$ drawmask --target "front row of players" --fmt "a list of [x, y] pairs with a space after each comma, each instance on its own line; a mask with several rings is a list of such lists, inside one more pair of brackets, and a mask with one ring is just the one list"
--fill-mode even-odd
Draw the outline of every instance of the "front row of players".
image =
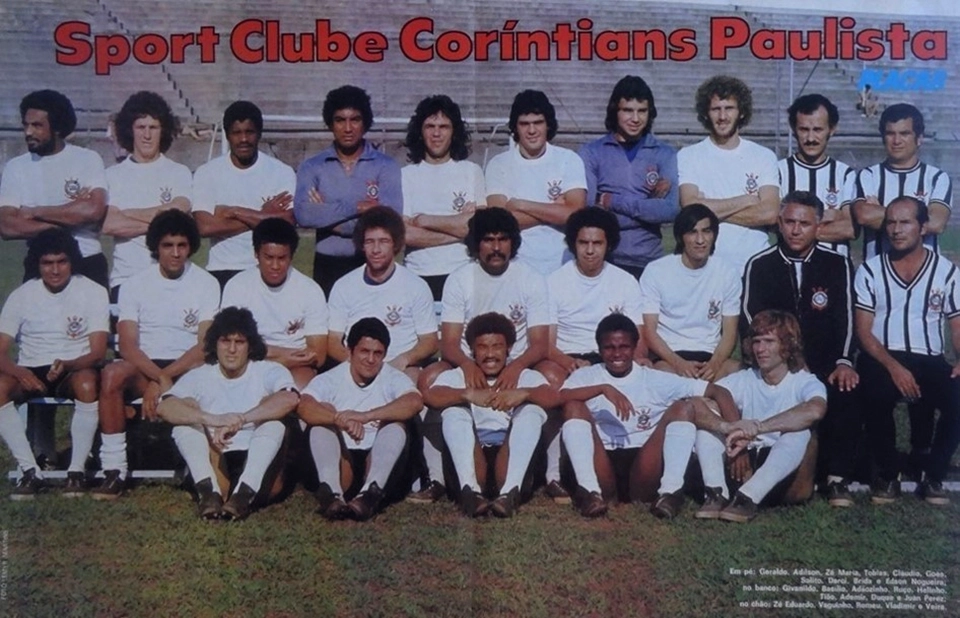
[[[19, 342], [18, 364], [0, 356], [0, 433], [24, 472], [12, 498], [30, 498], [44, 483], [13, 402], [41, 394], [73, 397], [77, 403], [72, 425], [73, 453], [65, 494], [78, 495], [84, 488], [83, 468], [96, 431], [98, 397], [105, 482], [92, 491], [96, 498], [115, 498], [122, 493], [127, 474], [124, 401], [141, 395], [144, 417], [166, 419], [194, 480], [203, 517], [241, 518], [279, 492], [291, 434], [305, 431], [319, 480], [320, 513], [330, 518], [369, 519], [387, 497], [403, 495], [408, 422], [427, 405], [438, 412], [461, 508], [469, 515], [511, 516], [531, 488], [531, 463], [549, 419], [563, 424], [562, 437], [576, 481], [573, 501], [584, 516], [601, 516], [612, 498], [651, 502], [658, 517], [673, 517], [682, 506], [684, 477], [692, 450], [697, 452], [707, 497], [696, 517], [748, 522], [762, 500], [803, 501], [813, 493], [816, 446], [811, 430], [827, 411], [827, 389], [805, 369], [799, 323], [785, 311], [761, 311], [751, 316], [743, 353], [753, 367], [718, 379], [681, 366], [672, 374], [638, 364], [638, 319], [615, 312], [599, 321], [595, 334], [597, 356], [582, 355], [569, 371], [540, 374], [516, 363], [518, 334], [510, 318], [464, 306], [466, 361], [432, 378], [417, 391], [407, 362], [393, 367], [390, 329], [377, 318], [348, 319], [345, 363], [314, 378], [326, 355], [325, 316], [305, 314], [296, 324], [257, 318], [227, 302], [217, 315], [217, 281], [187, 260], [200, 243], [191, 217], [171, 209], [155, 218], [146, 237], [157, 266], [120, 289], [119, 360], [103, 367], [99, 394], [96, 371], [106, 357], [106, 292], [71, 271], [79, 255], [68, 233], [46, 231], [31, 242], [25, 266], [38, 275], [13, 292], [0, 315], [0, 353]], [[928, 406], [943, 410], [921, 491], [929, 503], [946, 503], [940, 482], [959, 439], [956, 371], [943, 361], [942, 342], [926, 355], [889, 338], [887, 323], [919, 310], [898, 299], [893, 283], [933, 290], [920, 309], [928, 322], [919, 326], [935, 344], [942, 314], [952, 321], [959, 315], [954, 267], [922, 246], [925, 208], [907, 197], [887, 208], [891, 254], [865, 263], [857, 278], [857, 334], [865, 350], [861, 360], [876, 386], [870, 410], [901, 395], [929, 398]], [[289, 264], [297, 242], [281, 221], [262, 224], [253, 235], [259, 275], [233, 294], [250, 306], [259, 297], [258, 284], [279, 304], [310, 296]], [[873, 501], [894, 499], [899, 491], [892, 459], [892, 412], [866, 420], [879, 478]], [[481, 273], [495, 279], [507, 273], [514, 250], [508, 233], [476, 224], [474, 250]], [[706, 217], [683, 224], [678, 239], [685, 268], [710, 257], [700, 237], [716, 226]], [[601, 222], [588, 223], [574, 235], [573, 253], [590, 255], [590, 231], [605, 231]], [[803, 224], [788, 203], [781, 211], [781, 227]], [[786, 255], [798, 240], [781, 229]], [[297, 408], [300, 423], [283, 422]], [[558, 335], [548, 332], [551, 350]], [[528, 313], [528, 327], [540, 321]], [[287, 287], [299, 292], [281, 297]]]

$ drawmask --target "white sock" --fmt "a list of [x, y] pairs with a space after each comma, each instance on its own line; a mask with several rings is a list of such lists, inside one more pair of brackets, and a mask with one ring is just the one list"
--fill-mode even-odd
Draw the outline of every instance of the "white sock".
[[366, 491], [372, 483], [376, 482], [381, 490], [384, 490], [389, 477], [402, 453], [406, 443], [406, 433], [401, 425], [397, 423], [390, 423], [379, 428], [370, 452], [370, 468], [361, 491]]
[[665, 435], [663, 447], [663, 475], [660, 483], [659, 494], [663, 495], [681, 490], [684, 482], [684, 476], [696, 438], [696, 428], [693, 423], [686, 421], [675, 421], [668, 424], [665, 430]]
[[209, 444], [204, 430], [198, 426], [180, 425], [173, 428], [172, 436], [179, 451], [186, 461], [195, 485], [205, 480], [211, 480], [214, 492], [220, 493], [219, 487], [211, 461]]
[[102, 442], [100, 452], [101, 466], [104, 471], [109, 470], [119, 470], [121, 478], [126, 478], [128, 470], [126, 436], [125, 432], [114, 434], [105, 434], [101, 433], [101, 438]]
[[[519, 488], [522, 483], [534, 451], [540, 439], [543, 424], [548, 420], [545, 411], [540, 407], [533, 404], [524, 404], [518, 407], [512, 419], [508, 436], [509, 454], [506, 477], [500, 494], [508, 493], [515, 488]], [[559, 455], [559, 443], [560, 437], [558, 433], [557, 438], [557, 451]]]
[[467, 486], [476, 491], [480, 489], [476, 474], [474, 454], [476, 446], [476, 440], [472, 415], [465, 407], [451, 407], [442, 412], [442, 429], [444, 439], [458, 477], [458, 489]]
[[437, 411], [425, 407], [420, 414], [421, 421], [420, 426], [424, 460], [430, 480], [444, 484], [442, 453], [442, 439], [441, 420]]
[[32, 468], [36, 470], [37, 478], [43, 478], [26, 435], [26, 427], [13, 402], [0, 406], [0, 436], [7, 445], [22, 471], [26, 471]]
[[310, 449], [318, 475], [319, 482], [327, 484], [335, 495], [342, 495], [343, 491], [340, 478], [340, 468], [341, 448], [339, 433], [327, 427], [315, 426], [309, 429], [309, 439]]
[[85, 463], [93, 444], [99, 424], [98, 401], [87, 403], [76, 400], [70, 430], [72, 443], [71, 454], [71, 460], [68, 468], [69, 472], [83, 472], [85, 468]]
[[565, 422], [562, 429], [563, 441], [575, 473], [578, 485], [591, 492], [601, 492], [594, 465], [594, 439], [590, 422], [582, 419], [572, 419]]
[[695, 447], [705, 487], [721, 487], [723, 498], [729, 498], [729, 492], [726, 482], [724, 463], [725, 446], [723, 441], [713, 433], [703, 430], [696, 430]]
[[795, 471], [799, 466], [805, 453], [810, 437], [809, 429], [804, 431], [782, 433], [771, 449], [763, 465], [759, 467], [750, 479], [740, 487], [740, 492], [758, 504], [769, 492], [778, 483]]
[[279, 420], [271, 420], [257, 426], [250, 441], [247, 457], [243, 472], [238, 481], [237, 487], [244, 483], [256, 492], [260, 490], [267, 470], [274, 460], [282, 445], [286, 427]]

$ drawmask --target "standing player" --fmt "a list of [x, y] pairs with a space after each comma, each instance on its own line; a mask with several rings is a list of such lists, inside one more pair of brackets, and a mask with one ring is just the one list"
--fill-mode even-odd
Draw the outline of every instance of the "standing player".
[[[106, 355], [108, 324], [107, 291], [81, 275], [72, 275], [74, 267], [81, 259], [75, 239], [64, 229], [54, 228], [41, 232], [29, 242], [25, 264], [30, 271], [39, 272], [38, 277], [27, 281], [10, 294], [0, 313], [0, 435], [23, 472], [10, 497], [15, 500], [30, 499], [43, 487], [43, 476], [26, 437], [25, 428], [14, 404], [33, 396], [71, 397], [75, 399], [75, 409], [71, 426], [72, 452], [65, 495], [78, 496], [84, 489], [84, 467], [97, 430], [99, 368]], [[9, 353], [14, 345], [18, 346], [17, 362], [10, 360]]]
[[[187, 463], [197, 493], [199, 516], [204, 519], [244, 519], [258, 506], [276, 496], [282, 483], [283, 444], [285, 439], [285, 428], [281, 419], [296, 408], [299, 398], [290, 372], [277, 363], [265, 360], [266, 347], [256, 328], [256, 323], [248, 310], [228, 306], [216, 315], [204, 337], [203, 348], [205, 364], [187, 373], [165, 395], [158, 408], [158, 414], [165, 421], [174, 425], [173, 434], [177, 447]], [[230, 468], [240, 468], [239, 478], [234, 478]], [[231, 496], [224, 504], [224, 494]]]
[[200, 238], [195, 221], [190, 215], [171, 208], [157, 214], [150, 223], [146, 235], [146, 246], [156, 263], [137, 273], [120, 287], [118, 332], [120, 358], [102, 369], [100, 419], [102, 441], [100, 454], [105, 481], [92, 492], [95, 499], [116, 499], [123, 493], [128, 473], [125, 401], [141, 397], [143, 419], [156, 421], [158, 400], [181, 375], [203, 363], [203, 337], [220, 304], [219, 286], [214, 278], [188, 259], [200, 248]]
[[827, 388], [827, 413], [819, 427], [821, 472], [826, 474], [828, 500], [832, 506], [848, 507], [854, 504], [846, 485], [855, 473], [857, 443], [861, 428], [860, 403], [856, 393], [859, 377], [853, 366], [853, 286], [852, 265], [846, 257], [818, 244], [821, 216], [826, 210], [818, 197], [808, 191], [795, 191], [784, 197], [779, 216], [780, 239], [777, 245], [751, 258], [745, 270], [741, 332], [746, 333], [755, 316], [762, 311], [774, 309], [791, 314], [798, 320], [807, 367]]
[[[483, 370], [488, 385], [483, 389], [467, 388], [461, 368], [442, 373], [424, 395], [425, 404], [442, 410], [443, 434], [457, 474], [461, 509], [468, 517], [477, 517], [490, 511], [497, 517], [510, 518], [519, 506], [522, 488], [529, 475], [529, 465], [547, 417], [545, 410], [560, 405], [557, 391], [536, 371], [523, 369], [515, 389], [496, 390], [492, 386], [506, 365], [510, 350], [515, 341], [515, 329], [509, 319], [499, 313], [486, 313], [472, 318], [466, 329], [466, 337], [474, 359]], [[482, 494], [490, 484], [487, 476], [493, 476], [496, 498], [489, 503]], [[493, 459], [493, 475], [489, 472], [488, 451]]]
[[359, 319], [366, 317], [376, 317], [388, 326], [392, 346], [385, 359], [391, 366], [406, 373], [415, 381], [422, 365], [435, 354], [438, 348], [437, 325], [430, 290], [424, 281], [394, 260], [403, 251], [404, 225], [401, 216], [391, 209], [384, 207], [375, 207], [366, 211], [360, 218], [354, 230], [354, 243], [358, 252], [362, 252], [366, 263], [343, 277], [335, 283], [330, 295], [329, 350], [332, 359], [339, 362], [347, 361], [351, 354], [344, 344], [344, 336]]
[[698, 378], [712, 382], [739, 368], [739, 364], [729, 358], [735, 348], [741, 289], [740, 275], [721, 258], [713, 256], [719, 229], [719, 220], [711, 210], [702, 204], [690, 204], [679, 213], [674, 222], [675, 255], [664, 257], [650, 264], [640, 278], [640, 290], [643, 306], [643, 333], [652, 354], [657, 359], [654, 368], [692, 378]]
[[[97, 235], [107, 211], [107, 185], [102, 160], [96, 152], [65, 143], [65, 139], [76, 128], [76, 116], [71, 102], [65, 95], [52, 90], [30, 92], [20, 103], [20, 112], [25, 140], [29, 152], [12, 159], [6, 165], [0, 183], [0, 236], [6, 239], [31, 238], [43, 231], [53, 228], [68, 229], [77, 241], [83, 259], [73, 265], [73, 272], [108, 287], [108, 266]], [[24, 280], [36, 277], [37, 272], [26, 272]]]
[[[413, 382], [402, 372], [383, 362], [391, 341], [387, 328], [378, 318], [366, 317], [353, 324], [346, 339], [350, 357], [348, 361], [313, 379], [305, 390], [298, 414], [309, 427], [309, 442], [320, 483], [317, 493], [320, 514], [329, 519], [351, 517], [360, 521], [368, 520], [378, 512], [384, 497], [399, 488], [397, 476], [402, 470], [400, 462], [405, 450], [407, 438], [404, 423], [421, 410], [423, 401]], [[347, 504], [343, 499], [348, 495], [354, 496]]]
[[[669, 423], [675, 418], [672, 407], [678, 400], [689, 397], [704, 396], [719, 399], [722, 410], [730, 410], [729, 397], [720, 388], [704, 381], [680, 377], [636, 364], [634, 357], [639, 338], [635, 323], [623, 315], [613, 314], [602, 319], [596, 330], [596, 339], [602, 363], [577, 370], [568, 378], [560, 392], [564, 407], [563, 439], [579, 486], [574, 496], [574, 503], [584, 517], [598, 517], [607, 511], [606, 501], [619, 495], [623, 501], [652, 502], [659, 494], [680, 497], [684, 475], [691, 453], [695, 430], [692, 424]], [[662, 500], [657, 500], [654, 513], [671, 518], [679, 508], [679, 503], [667, 512]]]
[[113, 263], [110, 275], [111, 300], [116, 303], [119, 285], [155, 263], [144, 240], [150, 223], [159, 212], [173, 208], [187, 213], [191, 210], [192, 176], [188, 168], [165, 157], [179, 131], [179, 122], [164, 99], [155, 92], [142, 91], [129, 96], [114, 120], [117, 143], [131, 154], [106, 172], [109, 191], [109, 205], [101, 233], [114, 237]]
[[[695, 517], [745, 523], [755, 518], [760, 502], [791, 504], [808, 500], [813, 493], [816, 442], [811, 439], [811, 429], [824, 415], [826, 408], [826, 392], [822, 383], [805, 369], [799, 324], [793, 316], [785, 312], [771, 310], [761, 312], [754, 317], [748, 330], [745, 356], [750, 367], [720, 380], [717, 384], [728, 390], [743, 418], [735, 423], [709, 412], [697, 416], [696, 451], [700, 462], [707, 498]], [[725, 451], [729, 461], [732, 480], [740, 486], [734, 497], [724, 507], [724, 499], [728, 496], [724, 462]]]
[[561, 230], [571, 214], [586, 204], [586, 180], [583, 161], [572, 151], [549, 144], [558, 131], [555, 109], [543, 91], [525, 90], [517, 95], [512, 104], [508, 127], [517, 145], [491, 159], [486, 168], [487, 205], [505, 208], [516, 217], [523, 232], [523, 245], [519, 257], [530, 264], [536, 271], [545, 276], [560, 267], [564, 260], [565, 249]]
[[363, 257], [356, 255], [352, 239], [356, 218], [374, 206], [383, 205], [401, 214], [403, 207], [400, 166], [363, 138], [374, 122], [369, 94], [357, 86], [348, 85], [329, 91], [323, 105], [323, 120], [333, 135], [333, 144], [302, 163], [297, 172], [297, 184], [294, 205], [297, 224], [303, 227], [317, 228], [313, 277], [328, 297], [336, 280], [364, 264]]
[[772, 151], [740, 136], [739, 131], [750, 123], [752, 115], [752, 92], [741, 80], [727, 76], [715, 76], [702, 83], [696, 94], [696, 108], [698, 120], [709, 132], [709, 136], [700, 142], [679, 150], [678, 159], [681, 207], [700, 202], [712, 210], [721, 221], [716, 253], [740, 273], [750, 256], [766, 248], [769, 243], [767, 227], [776, 223], [779, 189], [776, 156]]
[[[872, 500], [877, 505], [891, 502], [901, 495], [893, 407], [901, 397], [919, 404], [918, 408], [932, 417], [925, 420], [934, 435], [929, 456], [922, 464], [918, 494], [930, 504], [941, 505], [950, 502], [942, 485], [950, 460], [960, 441], [960, 363], [951, 366], [944, 358], [943, 321], [949, 322], [954, 352], [960, 352], [960, 280], [956, 266], [923, 244], [929, 221], [928, 206], [919, 199], [903, 195], [886, 206], [884, 232], [890, 246], [889, 252], [862, 263], [856, 274], [856, 332], [864, 352], [858, 357], [858, 367], [864, 383], [863, 404], [875, 471]], [[932, 418], [935, 408], [941, 412], [935, 426]], [[911, 431], [915, 431], [914, 418], [911, 414]]]
[[884, 161], [861, 170], [857, 177], [856, 198], [853, 209], [857, 223], [865, 228], [864, 243], [864, 261], [888, 250], [890, 245], [885, 237], [885, 210], [896, 199], [906, 195], [921, 200], [928, 206], [929, 218], [924, 227], [924, 243], [936, 251], [937, 245], [936, 237], [945, 230], [951, 212], [952, 182], [945, 172], [920, 160], [920, 152], [925, 128], [923, 114], [914, 105], [899, 103], [887, 107], [880, 116], [879, 129], [887, 155]]
[[253, 267], [257, 264], [251, 250], [251, 231], [260, 221], [271, 218], [281, 218], [290, 223], [295, 222], [291, 207], [296, 180], [292, 168], [258, 149], [263, 130], [262, 111], [253, 103], [246, 101], [235, 101], [224, 111], [223, 125], [230, 152], [199, 167], [194, 176], [195, 205], [194, 212], [201, 235], [212, 238], [207, 268], [219, 281], [222, 289], [230, 278], [242, 270]]
[[258, 266], [242, 272], [228, 282], [224, 289], [222, 306], [248, 307], [257, 322], [258, 328], [267, 346], [267, 359], [281, 364], [291, 372], [298, 389], [304, 388], [324, 364], [327, 353], [327, 305], [322, 291], [317, 284], [294, 268], [291, 264], [299, 242], [299, 235], [292, 224], [282, 218], [268, 218], [258, 224], [252, 231], [253, 252]]
[[807, 191], [817, 196], [823, 203], [825, 207], [817, 238], [823, 246], [849, 257], [849, 241], [856, 237], [856, 231], [853, 225], [851, 211], [855, 190], [856, 170], [826, 154], [829, 142], [835, 132], [839, 119], [839, 111], [829, 99], [820, 94], [808, 94], [797, 98], [788, 109], [788, 118], [798, 149], [793, 155], [778, 162], [781, 198], [795, 191]]
[[649, 262], [661, 256], [661, 225], [672, 221], [679, 211], [676, 149], [655, 138], [652, 131], [657, 112], [652, 91], [642, 77], [626, 76], [615, 85], [607, 106], [605, 124], [608, 135], [584, 145], [579, 153], [584, 162], [587, 182], [587, 202], [615, 213], [620, 230], [620, 242], [611, 255], [612, 263], [638, 277]]
[[458, 105], [445, 95], [435, 95], [421, 100], [408, 125], [405, 144], [411, 164], [401, 169], [407, 253], [403, 262], [411, 271], [425, 279], [430, 287], [435, 301], [439, 301], [447, 275], [470, 260], [462, 241], [467, 232], [467, 222], [477, 207], [485, 204], [486, 194], [483, 173], [478, 165], [468, 160], [470, 137]]

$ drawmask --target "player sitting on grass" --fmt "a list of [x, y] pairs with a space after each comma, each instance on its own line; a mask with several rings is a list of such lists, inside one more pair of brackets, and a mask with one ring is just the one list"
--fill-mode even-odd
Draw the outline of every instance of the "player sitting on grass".
[[[476, 517], [490, 511], [497, 517], [512, 517], [519, 504], [522, 486], [532, 483], [529, 465], [547, 417], [545, 409], [559, 406], [558, 393], [539, 372], [528, 369], [521, 371], [516, 389], [498, 389], [493, 386], [505, 366], [516, 337], [515, 328], [508, 318], [498, 313], [490, 312], [474, 317], [466, 327], [466, 338], [473, 358], [485, 375], [487, 386], [479, 389], [466, 386], [463, 370], [459, 368], [443, 372], [423, 396], [428, 406], [442, 409], [443, 435], [457, 474], [461, 508], [467, 516]], [[482, 495], [487, 486], [491, 459], [497, 498], [490, 503]]]
[[[399, 487], [403, 465], [399, 465], [407, 444], [405, 422], [421, 410], [423, 401], [413, 382], [400, 370], [384, 362], [391, 337], [386, 326], [378, 318], [364, 317], [354, 323], [347, 336], [348, 361], [313, 379], [304, 391], [298, 414], [309, 427], [309, 441], [320, 484], [317, 494], [319, 505], [318, 513], [331, 520], [349, 517], [361, 521], [368, 520], [377, 513], [386, 493]], [[347, 504], [343, 497], [352, 494], [354, 498]]]
[[[67, 230], [58, 228], [42, 232], [29, 242], [25, 265], [29, 279], [10, 294], [0, 313], [0, 435], [23, 472], [10, 497], [15, 500], [30, 499], [44, 487], [43, 476], [26, 436], [26, 430], [14, 404], [36, 396], [73, 397], [76, 402], [71, 428], [72, 450], [65, 496], [75, 496], [84, 490], [84, 464], [93, 443], [97, 428], [99, 368], [106, 354], [108, 325], [108, 303], [106, 289], [83, 276], [71, 274], [81, 258], [77, 243]], [[16, 363], [8, 357], [14, 343], [20, 347]]]
[[[229, 307], [219, 311], [205, 335], [203, 348], [206, 364], [188, 372], [166, 393], [158, 408], [159, 417], [174, 425], [173, 437], [189, 468], [198, 497], [199, 515], [205, 519], [245, 519], [254, 508], [277, 496], [282, 488], [283, 449], [286, 433], [282, 418], [296, 408], [299, 399], [291, 373], [279, 363], [265, 361], [266, 347], [249, 310]], [[225, 504], [222, 499], [223, 494], [230, 496]], [[231, 472], [242, 469], [238, 476]]]
[[[811, 439], [811, 429], [826, 412], [826, 389], [818, 379], [806, 370], [798, 322], [791, 314], [775, 310], [766, 310], [757, 314], [751, 323], [747, 336], [746, 359], [751, 367], [730, 375], [717, 382], [729, 391], [742, 414], [742, 420], [730, 423], [710, 413], [697, 416], [696, 448], [708, 497], [696, 517], [744, 523], [755, 518], [760, 502], [792, 504], [808, 500], [813, 492], [817, 442]], [[725, 507], [722, 503], [727, 494], [724, 464], [724, 442], [732, 480], [740, 488]]]
[[[574, 504], [584, 517], [598, 517], [607, 511], [606, 501], [618, 496], [625, 501], [652, 502], [656, 497], [658, 483], [660, 495], [680, 496], [695, 429], [692, 424], [668, 423], [677, 418], [676, 409], [684, 405], [683, 398], [705, 396], [719, 401], [720, 408], [730, 414], [732, 403], [722, 388], [702, 380], [687, 378], [641, 366], [635, 362], [634, 356], [639, 336], [635, 322], [620, 314], [613, 314], [600, 321], [595, 335], [602, 364], [577, 369], [566, 381], [560, 393], [564, 404], [563, 440], [579, 486], [574, 496]], [[663, 516], [673, 517], [678, 506]], [[658, 507], [663, 506], [658, 500], [654, 513], [660, 515]]]

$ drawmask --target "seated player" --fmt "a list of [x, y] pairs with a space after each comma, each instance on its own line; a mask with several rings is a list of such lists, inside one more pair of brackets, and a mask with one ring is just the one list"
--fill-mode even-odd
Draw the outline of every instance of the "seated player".
[[124, 402], [141, 397], [143, 419], [156, 421], [158, 400], [181, 375], [203, 363], [202, 339], [219, 306], [219, 285], [214, 277], [188, 260], [200, 248], [200, 237], [193, 217], [178, 210], [172, 209], [158, 213], [151, 221], [145, 235], [146, 245], [156, 263], [130, 278], [120, 287], [118, 333], [120, 359], [105, 366], [102, 372], [100, 418], [102, 440], [100, 454], [105, 481], [91, 493], [95, 499], [114, 500], [124, 492], [128, 470], [126, 434], [127, 417]]
[[730, 359], [736, 343], [741, 291], [740, 274], [720, 258], [712, 256], [720, 226], [717, 216], [703, 204], [691, 204], [681, 211], [674, 222], [675, 255], [663, 257], [649, 264], [640, 279], [640, 293], [643, 299], [644, 338], [650, 347], [651, 356], [657, 358], [654, 368], [684, 376], [713, 381], [739, 369], [739, 363]]
[[[606, 501], [618, 496], [625, 501], [652, 502], [659, 495], [679, 494], [690, 455], [695, 428], [675, 423], [668, 429], [670, 421], [678, 418], [675, 409], [683, 405], [682, 398], [704, 396], [716, 400], [729, 417], [733, 404], [720, 387], [701, 380], [686, 378], [641, 366], [633, 360], [639, 336], [634, 322], [622, 314], [613, 314], [600, 321], [596, 331], [596, 339], [602, 363], [576, 370], [565, 382], [560, 392], [564, 405], [563, 439], [578, 483], [573, 502], [584, 517], [597, 517], [607, 512]], [[654, 504], [654, 514], [672, 517], [676, 509], [661, 514], [662, 503]]]
[[[710, 413], [697, 415], [696, 451], [700, 462], [707, 498], [696, 517], [744, 523], [755, 518], [760, 502], [792, 504], [808, 500], [813, 493], [816, 456], [816, 441], [811, 439], [811, 428], [824, 416], [826, 409], [826, 390], [823, 384], [805, 368], [799, 324], [794, 316], [783, 311], [767, 310], [755, 315], [747, 334], [746, 360], [752, 366], [724, 378], [717, 383], [729, 391], [742, 415], [742, 420], [730, 423]], [[739, 489], [725, 507], [724, 500], [728, 495], [724, 464], [724, 450], [730, 466], [730, 476]]]
[[438, 351], [437, 326], [432, 295], [426, 282], [394, 260], [403, 251], [404, 227], [402, 217], [389, 207], [377, 206], [369, 209], [361, 216], [354, 230], [354, 244], [358, 253], [364, 255], [365, 265], [346, 274], [334, 284], [330, 294], [329, 351], [331, 358], [339, 362], [347, 361], [350, 354], [343, 341], [352, 324], [364, 317], [376, 317], [388, 327], [393, 347], [384, 359], [392, 366], [406, 373], [412, 380], [416, 380], [421, 366]]
[[[97, 430], [99, 368], [106, 355], [108, 326], [108, 300], [105, 288], [80, 275], [73, 275], [73, 267], [81, 261], [81, 255], [76, 241], [66, 229], [54, 228], [40, 233], [29, 242], [25, 264], [27, 271], [38, 272], [39, 277], [28, 280], [9, 295], [0, 314], [0, 435], [23, 472], [10, 497], [14, 500], [30, 499], [44, 487], [43, 475], [26, 436], [26, 428], [14, 405], [31, 397], [50, 396], [74, 398], [75, 406], [71, 427], [72, 451], [65, 496], [78, 496], [85, 487], [84, 467]], [[18, 345], [18, 357], [16, 363], [8, 357], [13, 345]]]
[[[425, 404], [442, 410], [443, 435], [457, 474], [461, 508], [468, 517], [481, 516], [489, 510], [497, 517], [511, 517], [519, 505], [522, 487], [529, 474], [529, 465], [547, 417], [545, 409], [559, 406], [558, 392], [537, 372], [526, 368], [521, 372], [516, 389], [497, 389], [492, 387], [505, 366], [516, 337], [515, 328], [508, 318], [494, 311], [474, 317], [466, 327], [466, 339], [474, 359], [486, 375], [487, 387], [480, 389], [466, 387], [462, 369], [453, 369], [442, 373], [424, 395]], [[482, 494], [489, 485], [488, 454], [494, 452], [493, 475], [497, 498], [489, 503]]]
[[[347, 338], [349, 360], [314, 378], [304, 391], [298, 414], [309, 427], [309, 441], [320, 484], [317, 494], [319, 513], [331, 521], [348, 517], [361, 521], [368, 520], [378, 512], [385, 496], [400, 488], [401, 461], [407, 442], [405, 423], [422, 409], [423, 401], [413, 382], [401, 371], [384, 362], [390, 343], [390, 333], [378, 318], [364, 317], [352, 325]], [[345, 496], [352, 496], [352, 500], [345, 502]]]
[[299, 390], [306, 386], [326, 360], [327, 344], [327, 305], [321, 288], [311, 279], [291, 266], [299, 241], [299, 236], [294, 226], [283, 218], [267, 218], [255, 226], [252, 235], [253, 247], [257, 265], [238, 274], [228, 281], [223, 292], [223, 306], [236, 306], [249, 308], [267, 345], [267, 359], [280, 363], [290, 371]]
[[[616, 216], [602, 208], [586, 208], [574, 212], [567, 221], [565, 232], [566, 245], [575, 258], [549, 275], [547, 280], [550, 314], [548, 357], [534, 367], [557, 389], [575, 369], [600, 362], [595, 343], [596, 326], [604, 316], [614, 313], [621, 313], [632, 319], [640, 328], [642, 323], [640, 289], [636, 279], [629, 273], [606, 261], [619, 244], [620, 232]], [[570, 504], [569, 492], [560, 484], [560, 428], [562, 421], [559, 416], [548, 421], [544, 431], [548, 442], [545, 492], [557, 503]], [[636, 350], [636, 359], [640, 364], [648, 363], [642, 337]]]
[[[205, 364], [188, 372], [165, 395], [158, 408], [159, 417], [174, 425], [173, 438], [190, 471], [197, 494], [200, 518], [243, 520], [254, 510], [279, 494], [283, 484], [284, 447], [286, 432], [282, 419], [296, 408], [299, 398], [290, 372], [280, 364], [265, 360], [267, 350], [251, 313], [246, 309], [227, 307], [216, 315], [204, 337], [203, 348]], [[230, 495], [224, 504], [222, 495]]]

